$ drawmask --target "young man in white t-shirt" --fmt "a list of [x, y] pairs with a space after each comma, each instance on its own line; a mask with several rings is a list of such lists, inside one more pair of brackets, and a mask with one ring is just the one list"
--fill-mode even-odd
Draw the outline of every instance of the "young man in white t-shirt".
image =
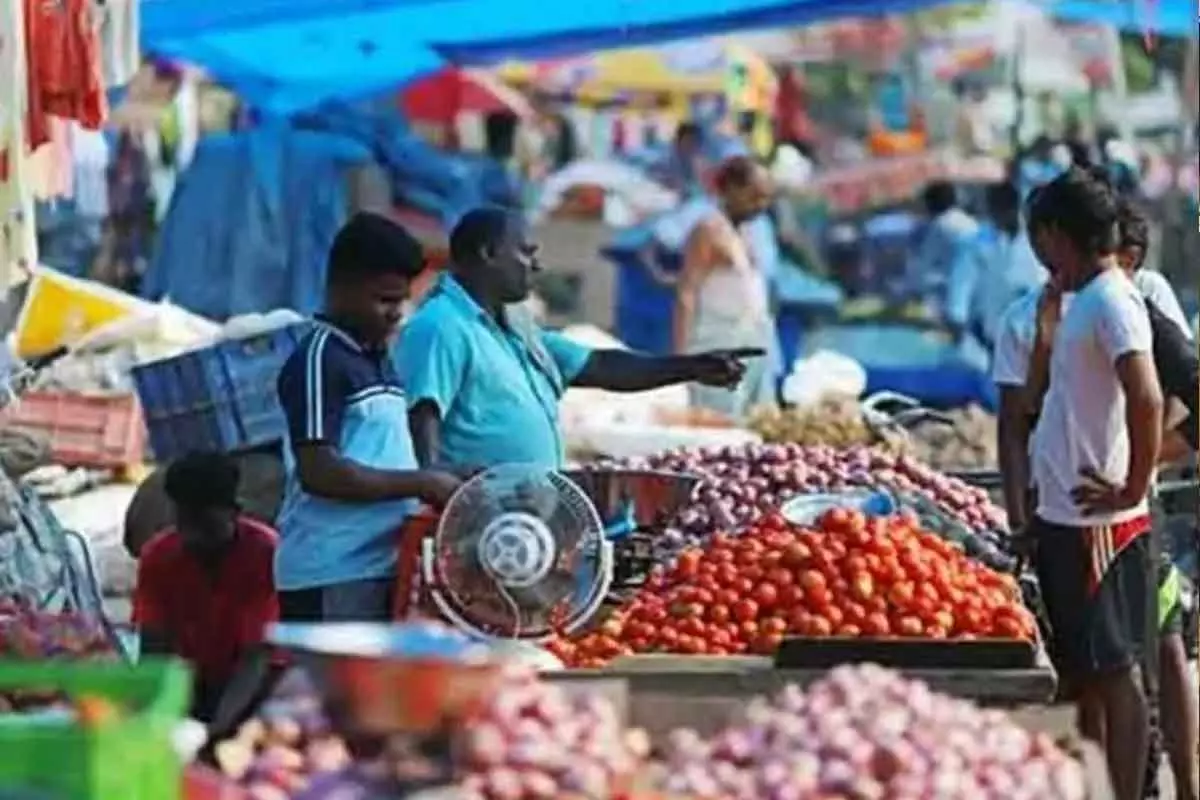
[[[1038, 503], [1028, 531], [1037, 548], [1037, 572], [1051, 627], [1053, 656], [1062, 682], [1078, 702], [1080, 732], [1104, 746], [1118, 800], [1138, 800], [1142, 792], [1149, 731], [1149, 707], [1138, 668], [1154, 649], [1157, 592], [1147, 499], [1161, 443], [1163, 400], [1152, 358], [1151, 328], [1144, 302], [1117, 262], [1118, 199], [1107, 185], [1074, 168], [1042, 189], [1032, 203], [1030, 224], [1038, 257], [1053, 266], [1055, 277], [1041, 295], [1026, 391], [1027, 400], [1041, 411], [1033, 438], [1032, 472]], [[1075, 292], [1069, 308], [1063, 313], [1061, 299], [1063, 291]]]

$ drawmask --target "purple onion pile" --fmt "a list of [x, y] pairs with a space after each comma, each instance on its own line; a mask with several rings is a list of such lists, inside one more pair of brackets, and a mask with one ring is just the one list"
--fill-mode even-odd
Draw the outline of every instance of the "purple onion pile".
[[749, 444], [728, 447], [672, 450], [643, 459], [621, 462], [620, 466], [695, 474], [702, 477], [694, 502], [680, 510], [668, 526], [664, 542], [669, 550], [700, 543], [713, 532], [737, 529], [752, 522], [796, 496], [861, 488], [882, 489], [927, 500], [945, 515], [977, 535], [1007, 529], [1004, 511], [992, 504], [986, 491], [937, 471], [910, 457], [871, 447], [836, 448], [823, 445], [807, 446], [795, 444]]
[[1015, 724], [1003, 712], [982, 710], [968, 702], [933, 693], [927, 686], [876, 666], [839, 667], [805, 692], [791, 685], [772, 700], [753, 703], [742, 721], [705, 740], [693, 731], [676, 731], [671, 737], [662, 781], [665, 791], [685, 797], [731, 800], [822, 800], [830, 797], [863, 800], [1086, 800], [1088, 789], [1083, 767], [1045, 735], [1032, 733]]

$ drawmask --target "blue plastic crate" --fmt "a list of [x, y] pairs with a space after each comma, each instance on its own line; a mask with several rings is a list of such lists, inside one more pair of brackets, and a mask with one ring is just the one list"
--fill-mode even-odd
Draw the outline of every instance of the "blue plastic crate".
[[151, 447], [157, 459], [165, 461], [195, 450], [233, 452], [270, 444], [283, 439], [286, 424], [277, 398], [276, 381], [280, 368], [310, 327], [306, 322], [253, 336], [219, 342], [211, 347], [135, 367], [133, 375], [148, 430]]

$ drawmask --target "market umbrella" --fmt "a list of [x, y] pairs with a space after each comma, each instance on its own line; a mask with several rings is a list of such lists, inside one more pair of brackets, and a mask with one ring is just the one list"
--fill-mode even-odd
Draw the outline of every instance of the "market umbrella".
[[764, 100], [775, 91], [775, 76], [769, 64], [755, 53], [739, 45], [715, 41], [609, 51], [587, 57], [563, 60], [547, 68], [533, 71], [533, 81], [545, 88], [587, 98], [615, 98], [624, 95], [679, 95], [724, 94], [729, 87], [734, 68], [744, 68], [747, 82]]
[[533, 118], [533, 109], [523, 95], [487, 72], [468, 69], [447, 69], [411, 84], [401, 93], [400, 107], [410, 121], [446, 126], [453, 125], [460, 113], [488, 114], [502, 112], [511, 113], [521, 118]]

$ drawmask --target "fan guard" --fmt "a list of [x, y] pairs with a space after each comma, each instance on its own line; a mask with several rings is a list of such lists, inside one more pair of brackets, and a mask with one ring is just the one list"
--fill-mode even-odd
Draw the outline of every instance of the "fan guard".
[[432, 598], [445, 618], [465, 630], [485, 637], [538, 639], [576, 628], [593, 615], [607, 593], [612, 574], [612, 545], [604, 540], [603, 526], [596, 508], [578, 485], [558, 472], [531, 465], [504, 465], [487, 470], [466, 482], [451, 498], [440, 518], [436, 533], [422, 543], [422, 575]]

